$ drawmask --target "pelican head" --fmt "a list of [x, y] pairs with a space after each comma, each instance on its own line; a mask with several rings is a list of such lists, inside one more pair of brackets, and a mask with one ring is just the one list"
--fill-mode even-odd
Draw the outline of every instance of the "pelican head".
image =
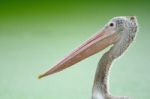
[[[125, 43], [125, 47], [123, 46], [126, 49], [128, 45], [132, 42], [135, 36], [135, 34], [137, 30], [137, 20], [135, 16], [122, 16], [120, 17], [115, 17], [110, 20], [103, 28], [103, 29], [97, 32], [96, 34], [86, 41], [81, 45], [69, 54], [66, 56], [50, 69], [44, 73], [39, 76], [39, 78], [45, 77], [46, 76], [60, 71], [71, 66], [88, 57], [95, 54], [100, 51], [104, 49], [110, 45], [114, 45], [113, 46], [117, 45], [117, 47], [114, 47], [113, 50], [116, 51], [118, 50], [116, 50], [119, 46], [119, 44], [124, 43]], [[117, 53], [120, 54], [115, 56], [117, 57], [125, 50], [122, 50], [122, 52], [115, 52], [114, 55]]]

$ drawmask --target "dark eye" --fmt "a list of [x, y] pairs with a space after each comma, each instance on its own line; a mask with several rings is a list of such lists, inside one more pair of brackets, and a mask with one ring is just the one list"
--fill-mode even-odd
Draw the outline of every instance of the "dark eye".
[[114, 25], [114, 23], [110, 23], [110, 26], [113, 27]]

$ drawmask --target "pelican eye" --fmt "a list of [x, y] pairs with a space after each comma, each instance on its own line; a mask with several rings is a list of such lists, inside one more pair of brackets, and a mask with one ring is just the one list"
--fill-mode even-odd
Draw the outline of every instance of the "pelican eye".
[[114, 23], [112, 23], [108, 24], [112, 27], [114, 26]]

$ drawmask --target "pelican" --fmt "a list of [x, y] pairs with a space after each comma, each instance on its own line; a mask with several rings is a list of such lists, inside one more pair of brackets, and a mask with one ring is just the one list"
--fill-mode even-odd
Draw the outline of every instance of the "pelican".
[[112, 62], [124, 53], [124, 52], [133, 41], [135, 37], [138, 27], [137, 18], [134, 16], [118, 16], [120, 17], [115, 17], [110, 20], [104, 27], [93, 36], [82, 44], [76, 49], [74, 50], [60, 61], [50, 69], [44, 73], [39, 76], [39, 78], [41, 78], [60, 71], [67, 68], [92, 55], [93, 55], [109, 46], [111, 46], [110, 50], [105, 53], [104, 54], [100, 60], [98, 64], [97, 69], [95, 74], [95, 78], [92, 91], [92, 99], [130, 99], [129, 97], [125, 96], [115, 96], [111, 95], [109, 91], [108, 80], [108, 76], [109, 72]]

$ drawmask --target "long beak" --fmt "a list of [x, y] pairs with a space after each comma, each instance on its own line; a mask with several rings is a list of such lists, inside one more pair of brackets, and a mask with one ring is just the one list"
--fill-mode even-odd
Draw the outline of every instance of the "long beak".
[[116, 41], [118, 37], [117, 38], [117, 33], [115, 33], [112, 31], [106, 28], [103, 29], [103, 30], [99, 32], [84, 43], [76, 49], [73, 51], [67, 56], [59, 62], [56, 65], [46, 72], [40, 75], [39, 78], [41, 78], [49, 75], [60, 71], [71, 66], [76, 63], [77, 63], [82, 60], [102, 50], [108, 46], [116, 42]]

